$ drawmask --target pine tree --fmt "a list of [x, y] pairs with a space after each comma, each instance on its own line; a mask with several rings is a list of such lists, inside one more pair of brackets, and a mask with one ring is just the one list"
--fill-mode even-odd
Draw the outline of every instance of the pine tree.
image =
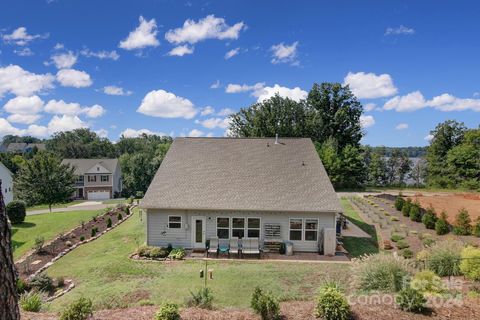
[[458, 213], [456, 217], [453, 232], [457, 235], [470, 235], [472, 230], [471, 223], [471, 219], [468, 212], [465, 208], [462, 208]]
[[447, 215], [445, 211], [442, 211], [440, 218], [436, 221], [435, 226], [435, 228], [437, 235], [444, 235], [450, 232], [450, 228], [449, 225], [447, 221]]

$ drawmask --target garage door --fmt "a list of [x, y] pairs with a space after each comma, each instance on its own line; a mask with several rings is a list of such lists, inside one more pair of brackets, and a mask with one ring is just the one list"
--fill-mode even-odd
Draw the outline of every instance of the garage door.
[[108, 191], [88, 191], [88, 200], [100, 200], [109, 199], [110, 197], [110, 192]]

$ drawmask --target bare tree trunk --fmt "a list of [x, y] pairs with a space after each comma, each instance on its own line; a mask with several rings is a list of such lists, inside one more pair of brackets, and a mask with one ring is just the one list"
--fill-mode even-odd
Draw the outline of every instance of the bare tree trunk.
[[20, 319], [20, 314], [18, 306], [18, 296], [16, 288], [16, 281], [17, 277], [14, 265], [11, 242], [11, 232], [7, 217], [2, 193], [1, 182], [0, 180], [0, 320], [16, 320]]

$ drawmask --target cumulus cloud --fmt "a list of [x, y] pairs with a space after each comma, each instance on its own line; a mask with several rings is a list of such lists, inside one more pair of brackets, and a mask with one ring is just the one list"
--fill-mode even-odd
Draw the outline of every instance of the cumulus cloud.
[[96, 130], [95, 133], [101, 138], [107, 138], [108, 136], [108, 130], [104, 129], [98, 129], [100, 130]]
[[431, 134], [429, 134], [423, 138], [425, 139], [423, 140], [430, 141], [435, 137]]
[[404, 130], [409, 128], [409, 125], [406, 123], [402, 123], [398, 124], [395, 128], [397, 130]]
[[22, 130], [19, 129], [12, 126], [6, 119], [2, 118], [0, 118], [0, 137], [2, 137], [6, 135], [23, 135]]
[[102, 88], [102, 90], [105, 94], [109, 95], [124, 96], [128, 96], [132, 94], [134, 92], [127, 90], [125, 90], [121, 87], [120, 87], [112, 85], [110, 86], [106, 86]]
[[395, 110], [399, 112], [409, 112], [418, 110], [426, 107], [426, 102], [423, 95], [420, 91], [415, 91], [403, 96], [396, 96], [388, 101], [384, 104], [383, 109], [388, 110]]
[[278, 93], [282, 97], [291, 99], [295, 101], [299, 101], [306, 98], [308, 94], [307, 92], [298, 87], [293, 88], [283, 87], [277, 84], [272, 87], [265, 87], [254, 92], [253, 95], [257, 97], [257, 102], [261, 102], [272, 97]]
[[33, 115], [38, 113], [42, 111], [44, 103], [38, 96], [34, 95], [35, 96], [26, 97], [22, 96], [18, 96], [9, 100], [4, 106], [4, 110], [9, 113], [15, 114], [28, 115]]
[[368, 103], [364, 106], [364, 110], [367, 112], [369, 112], [375, 110], [376, 106], [376, 104], [374, 103]]
[[200, 120], [196, 120], [195, 123], [199, 124], [206, 128], [211, 129], [218, 128], [225, 129], [229, 126], [230, 120], [229, 118], [208, 118], [210, 119]]
[[212, 114], [215, 112], [214, 108], [210, 106], [207, 106], [203, 108], [200, 113], [203, 117], [204, 116]]
[[16, 29], [10, 34], [7, 34], [2, 36], [4, 42], [12, 44], [12, 43], [20, 46], [24, 46], [27, 45], [32, 41], [36, 39], [43, 39], [48, 38], [48, 34], [41, 35], [37, 34], [38, 35], [32, 35], [28, 34], [27, 29], [24, 27], [20, 27]]
[[50, 74], [35, 74], [27, 71], [16, 65], [9, 65], [5, 67], [0, 67], [0, 98], [6, 93], [10, 93], [21, 96], [30, 96], [37, 92], [41, 92], [53, 88], [54, 77]]
[[185, 98], [177, 96], [174, 94], [161, 89], [149, 92], [143, 99], [142, 102], [137, 111], [146, 115], [164, 118], [180, 118], [191, 119], [196, 115], [197, 111], [191, 101]]
[[212, 83], [210, 87], [212, 89], [218, 89], [220, 86], [221, 85], [219, 80], [216, 80], [216, 82]]
[[226, 93], [239, 93], [243, 92], [256, 91], [260, 90], [264, 88], [265, 84], [264, 82], [260, 83], [257, 83], [253, 85], [249, 85], [245, 84], [242, 85], [238, 84], [228, 84], [225, 90]]
[[271, 62], [274, 64], [281, 63], [287, 63], [298, 64], [298, 61], [296, 60], [297, 56], [297, 50], [298, 40], [290, 45], [286, 45], [286, 44], [282, 42], [282, 43], [275, 45], [273, 45], [270, 49], [272, 52], [272, 58]]
[[63, 86], [68, 87], [73, 87], [78, 88], [92, 86], [92, 81], [89, 74], [83, 71], [72, 69], [62, 69], [57, 72], [56, 78], [58, 82]]
[[194, 48], [193, 46], [191, 47], [186, 44], [184, 45], [182, 45], [175, 47], [170, 51], [169, 51], [167, 55], [172, 56], [183, 56], [189, 54], [193, 54], [194, 50]]
[[367, 128], [373, 126], [375, 124], [375, 120], [373, 116], [369, 115], [363, 116], [364, 115], [360, 116], [360, 121], [362, 128]]
[[387, 97], [397, 94], [398, 90], [393, 83], [392, 77], [388, 74], [383, 74], [377, 75], [373, 73], [369, 73], [361, 72], [355, 73], [349, 72], [344, 79], [344, 84], [350, 86], [350, 88], [357, 98], [362, 99], [372, 99], [376, 98]]
[[45, 112], [54, 114], [65, 115], [72, 115], [70, 116], [84, 114], [90, 118], [96, 118], [101, 116], [105, 114], [105, 110], [101, 105], [96, 104], [90, 107], [83, 107], [83, 109], [79, 103], [67, 103], [63, 100], [50, 100], [45, 106]]
[[225, 59], [227, 60], [239, 54], [240, 50], [239, 46], [238, 48], [233, 49], [228, 51], [225, 55]]
[[123, 40], [119, 43], [119, 47], [126, 50], [142, 49], [151, 46], [156, 47], [160, 44], [156, 36], [158, 32], [157, 29], [157, 25], [155, 19], [147, 20], [140, 16], [139, 19], [139, 26], [135, 30], [130, 32], [127, 38]]
[[73, 115], [67, 115], [65, 114], [60, 117], [56, 115], [52, 117], [48, 125], [48, 133], [51, 134], [62, 131], [69, 131], [80, 128], [86, 128], [89, 126], [84, 122], [77, 116]]
[[133, 138], [138, 137], [144, 134], [150, 135], [167, 136], [167, 134], [162, 132], [155, 132], [148, 129], [138, 129], [127, 128], [127, 129], [123, 131], [120, 135], [120, 136], [124, 136], [126, 138]]
[[7, 117], [7, 119], [8, 121], [13, 123], [28, 124], [32, 124], [38, 121], [41, 117], [41, 115], [37, 114], [12, 114]]
[[30, 48], [26, 47], [27, 48], [22, 48], [18, 50], [14, 50], [14, 53], [18, 55], [19, 56], [30, 56], [34, 55], [34, 53]]
[[56, 54], [51, 56], [52, 61], [58, 69], [68, 69], [72, 67], [77, 61], [77, 57], [72, 51], [68, 51], [67, 53]]
[[407, 27], [403, 25], [398, 26], [400, 27], [390, 27], [386, 29], [385, 34], [386, 35], [413, 35], [415, 32], [416, 31], [412, 28]]
[[217, 115], [222, 116], [228, 116], [236, 112], [232, 109], [228, 108], [224, 108], [220, 110], [217, 114]]
[[86, 107], [82, 109], [82, 113], [84, 113], [87, 117], [92, 118], [96, 118], [100, 117], [104, 115], [106, 111], [105, 110], [101, 105], [96, 104], [90, 107]]
[[426, 100], [420, 91], [416, 91], [403, 96], [397, 96], [391, 99], [384, 104], [383, 109], [388, 110], [394, 110], [398, 112], [403, 112], [414, 111], [425, 108], [433, 108], [444, 112], [457, 111], [465, 111], [469, 110], [477, 112], [480, 112], [480, 99], [459, 98], [447, 93], [442, 94], [434, 97], [430, 100]]
[[110, 51], [103, 50], [95, 52], [87, 48], [85, 48], [80, 51], [80, 55], [87, 57], [94, 57], [100, 59], [110, 59], [115, 61], [119, 59], [120, 55], [114, 50]]
[[168, 42], [176, 44], [187, 43], [194, 44], [203, 40], [212, 39], [224, 40], [229, 39], [238, 39], [240, 31], [246, 28], [245, 24], [243, 22], [239, 22], [230, 27], [223, 18], [218, 18], [213, 15], [209, 15], [197, 22], [188, 18], [184, 23], [182, 27], [170, 30], [165, 34], [165, 38]]
[[187, 136], [190, 137], [200, 137], [204, 135], [205, 133], [203, 131], [196, 129], [194, 129], [190, 131]]

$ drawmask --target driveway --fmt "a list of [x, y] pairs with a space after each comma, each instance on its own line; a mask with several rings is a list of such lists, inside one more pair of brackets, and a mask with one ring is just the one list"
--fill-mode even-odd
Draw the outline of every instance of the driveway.
[[[75, 204], [67, 207], [61, 208], [54, 208], [53, 207], [52, 212], [59, 212], [80, 211], [84, 211], [97, 210], [106, 209], [104, 208], [115, 206], [115, 204], [103, 204], [102, 202], [96, 201], [87, 201], [81, 203]], [[34, 215], [48, 213], [51, 211], [48, 209], [40, 209], [42, 210], [38, 210], [28, 211], [25, 213], [28, 215]]]

